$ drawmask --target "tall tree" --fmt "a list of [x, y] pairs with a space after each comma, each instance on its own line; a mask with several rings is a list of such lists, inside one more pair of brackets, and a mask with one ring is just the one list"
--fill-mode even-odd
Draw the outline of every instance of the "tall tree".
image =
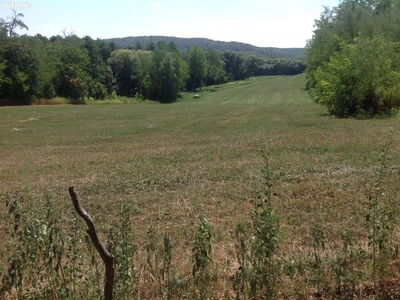
[[206, 55], [204, 49], [198, 46], [194, 46], [188, 51], [187, 58], [188, 65], [189, 71], [189, 90], [194, 91], [203, 85], [207, 72], [208, 67]]
[[397, 26], [391, 26], [399, 22], [399, 1], [383, 0], [343, 0], [339, 5], [331, 10], [326, 8], [321, 17], [315, 24], [316, 29], [312, 38], [307, 45], [307, 85], [315, 101], [325, 105], [331, 113], [341, 116], [387, 113], [393, 107], [400, 107], [400, 92], [399, 75], [400, 70], [398, 44], [400, 40], [400, 31]]
[[246, 67], [244, 58], [242, 54], [234, 52], [234, 51], [227, 50], [222, 53], [222, 58], [225, 63], [225, 70], [229, 78], [229, 80], [242, 80], [246, 78], [247, 71], [247, 67]]
[[138, 84], [138, 91], [143, 97], [147, 97], [147, 99], [150, 95], [151, 82], [150, 73], [152, 61], [152, 51], [140, 50], [136, 52], [139, 62], [139, 67], [138, 71], [136, 75]]
[[207, 50], [206, 55], [208, 70], [207, 68], [206, 80], [205, 84], [208, 85], [212, 85], [224, 83], [226, 80], [226, 74], [224, 69], [225, 65], [225, 64], [221, 57], [221, 53], [220, 52], [216, 50], [210, 49], [211, 50]]
[[35, 94], [37, 98], [44, 98], [49, 99], [55, 97], [55, 88], [53, 82], [56, 76], [57, 72], [56, 66], [59, 62], [59, 57], [53, 44], [45, 37], [40, 35], [33, 36], [35, 37], [26, 36], [20, 37], [19, 40], [27, 45], [31, 48], [34, 56], [38, 63], [37, 84], [37, 88]]
[[245, 63], [247, 67], [247, 77], [255, 76], [259, 76], [262, 75], [263, 66], [265, 62], [264, 61], [262, 58], [254, 56], [255, 55], [251, 55], [247, 57], [246, 56]]
[[171, 52], [167, 52], [162, 61], [159, 70], [161, 80], [160, 91], [160, 101], [162, 102], [169, 103], [174, 102], [177, 98], [179, 93], [178, 76], [176, 68], [175, 58]]
[[72, 100], [78, 100], [83, 101], [88, 95], [89, 90], [88, 83], [91, 78], [87, 71], [90, 67], [90, 59], [87, 51], [83, 46], [83, 41], [74, 35], [70, 35], [63, 38], [59, 37], [54, 40], [53, 44], [56, 49], [57, 54], [59, 58], [59, 62], [57, 64], [57, 72], [53, 82], [56, 90], [57, 95], [68, 98]]
[[136, 94], [138, 86], [137, 77], [138, 72], [139, 74], [139, 61], [136, 52], [137, 51], [125, 49], [120, 50], [116, 50], [112, 52], [108, 62], [112, 69], [116, 80], [116, 90], [118, 95], [132, 97]]
[[15, 32], [16, 27], [17, 28], [24, 29], [28, 30], [29, 29], [27, 25], [21, 20], [22, 19], [20, 18], [25, 16], [21, 13], [17, 13], [14, 9], [13, 11], [13, 14], [10, 18], [9, 16], [10, 21], [5, 23], [8, 31], [9, 37], [15, 37], [19, 35]]
[[94, 40], [89, 36], [85, 36], [83, 39], [83, 46], [87, 51], [90, 60], [89, 67], [87, 71], [91, 78], [88, 84], [88, 96], [97, 99], [104, 99], [107, 95], [107, 86], [112, 85], [112, 77], [107, 76], [107, 65], [104, 61], [100, 50], [100, 46], [103, 42], [99, 40]]
[[150, 79], [151, 83], [150, 94], [150, 98], [161, 102], [168, 103], [176, 101], [180, 91], [183, 87], [187, 78], [187, 67], [185, 63], [178, 52], [171, 51], [162, 45], [157, 45], [152, 55], [152, 58], [150, 70]]
[[37, 83], [38, 63], [29, 47], [23, 43], [11, 39], [5, 44], [1, 45], [0, 68], [1, 73], [0, 80], [0, 98], [9, 99], [11, 104], [18, 105], [30, 105], [34, 97]]

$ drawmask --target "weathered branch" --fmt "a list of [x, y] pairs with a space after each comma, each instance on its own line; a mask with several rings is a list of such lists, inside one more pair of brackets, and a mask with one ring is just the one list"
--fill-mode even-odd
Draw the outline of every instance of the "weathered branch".
[[91, 239], [93, 244], [100, 255], [105, 265], [106, 271], [106, 280], [104, 290], [104, 296], [105, 300], [112, 300], [113, 296], [114, 272], [114, 256], [109, 252], [105, 248], [98, 237], [94, 223], [90, 215], [83, 209], [75, 192], [73, 185], [69, 189], [70, 196], [72, 200], [75, 209], [78, 214], [83, 218], [86, 223], [88, 227], [87, 232]]

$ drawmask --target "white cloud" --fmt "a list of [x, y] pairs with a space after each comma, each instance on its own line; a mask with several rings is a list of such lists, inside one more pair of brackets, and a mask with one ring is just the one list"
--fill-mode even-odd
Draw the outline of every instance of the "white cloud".
[[154, 7], [152, 8], [159, 8], [163, 5], [162, 4], [158, 2], [154, 2], [152, 6]]

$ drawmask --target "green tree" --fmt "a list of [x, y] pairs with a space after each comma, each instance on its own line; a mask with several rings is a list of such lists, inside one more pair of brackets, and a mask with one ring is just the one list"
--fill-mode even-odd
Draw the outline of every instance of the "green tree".
[[195, 91], [196, 89], [200, 87], [204, 84], [204, 80], [207, 74], [208, 67], [206, 55], [204, 49], [198, 46], [194, 46], [187, 52], [187, 60], [189, 72], [189, 77], [188, 86], [191, 91]]
[[216, 50], [211, 49], [206, 51], [207, 66], [208, 66], [206, 78], [205, 85], [212, 85], [224, 83], [226, 80], [226, 74], [224, 69], [225, 65], [224, 61], [222, 60], [220, 52]]
[[151, 83], [150, 90], [150, 98], [161, 102], [168, 103], [176, 101], [180, 91], [184, 86], [187, 76], [187, 67], [178, 52], [171, 52], [168, 48], [161, 44], [156, 46], [156, 47], [152, 55], [152, 60], [150, 68], [150, 73], [149, 75]]
[[259, 57], [253, 56], [255, 55], [251, 55], [247, 57], [246, 56], [245, 63], [247, 67], [247, 77], [256, 76], [260, 76], [263, 69], [264, 63], [265, 63], [263, 59]]
[[55, 50], [59, 58], [56, 67], [57, 71], [53, 83], [55, 87], [57, 95], [68, 98], [74, 101], [83, 101], [88, 95], [89, 90], [88, 83], [91, 78], [87, 71], [90, 67], [90, 59], [87, 51], [83, 46], [82, 40], [74, 35], [70, 35], [63, 38], [59, 37], [53, 39], [53, 44], [56, 49]]
[[345, 41], [339, 41], [341, 50], [332, 55], [328, 63], [317, 69], [315, 76], [317, 83], [314, 93], [314, 100], [319, 103], [325, 105], [330, 113], [340, 116], [345, 116], [361, 114], [367, 114], [372, 115], [380, 113], [388, 113], [392, 107], [396, 107], [400, 105], [400, 86], [399, 81], [400, 77], [399, 64], [396, 64], [392, 58], [396, 56], [396, 45], [390, 42], [386, 42], [381, 38], [367, 39], [369, 38], [356, 38], [354, 44], [350, 44]]
[[176, 69], [175, 59], [172, 53], [168, 52], [161, 63], [159, 70], [160, 75], [161, 79], [160, 94], [160, 101], [168, 103], [174, 102], [177, 98], [179, 93], [178, 76]]
[[56, 66], [59, 61], [59, 59], [53, 44], [45, 37], [39, 34], [33, 37], [25, 36], [18, 39], [32, 49], [32, 52], [38, 64], [37, 85], [36, 89], [35, 94], [37, 98], [44, 98], [49, 99], [55, 97], [55, 88], [53, 82], [56, 76], [57, 72]]
[[325, 8], [320, 19], [316, 21], [313, 38], [308, 42], [306, 54], [307, 74], [307, 86], [316, 101], [325, 105], [331, 113], [341, 116], [388, 113], [392, 107], [398, 107], [400, 88], [397, 83], [400, 55], [398, 51], [398, 44], [400, 40], [400, 31], [397, 25], [400, 20], [400, 2], [391, 0], [343, 0], [338, 7], [331, 9]]
[[134, 48], [137, 50], [142, 50], [142, 45], [138, 40], [135, 44]]
[[314, 29], [315, 27], [313, 38], [307, 42], [306, 49], [306, 63], [307, 67], [306, 71], [307, 77], [307, 88], [311, 89], [315, 87], [317, 82], [315, 78], [315, 73], [318, 67], [328, 62], [330, 57], [335, 51], [339, 50], [339, 46], [336, 39], [334, 38], [335, 34], [335, 29], [332, 23], [334, 16], [334, 12], [326, 6], [322, 12], [319, 20], [315, 20]]
[[104, 74], [104, 84], [106, 88], [107, 94], [111, 94], [113, 92], [113, 88], [115, 84], [115, 77], [114, 79], [112, 68], [108, 65], [107, 61], [110, 57], [113, 51], [118, 49], [118, 47], [112, 42], [109, 43], [99, 39], [97, 39], [96, 42], [98, 46], [100, 54], [102, 58], [103, 63], [102, 66]]
[[155, 46], [154, 42], [150, 40], [146, 40], [144, 48], [149, 51], [153, 51], [155, 50]]
[[138, 91], [143, 97], [148, 98], [149, 98], [150, 93], [151, 83], [150, 73], [152, 61], [152, 51], [140, 50], [136, 52], [138, 57], [139, 63], [139, 69], [137, 75], [138, 87]]
[[0, 41], [4, 41], [7, 36], [8, 28], [7, 30], [7, 25], [4, 19], [0, 18]]
[[[6, 79], [4, 74], [4, 70], [6, 66], [6, 62], [3, 56], [3, 52], [2, 49], [5, 44], [6, 46], [7, 38], [7, 31], [5, 27], [5, 21], [2, 19], [0, 19], [0, 91], [2, 87], [2, 86]], [[1, 93], [0, 96], [1, 98]]]
[[230, 50], [228, 51], [224, 51], [222, 54], [222, 58], [225, 63], [225, 70], [230, 81], [231, 80], [242, 80], [246, 78], [247, 73], [247, 69], [243, 55]]
[[170, 41], [167, 46], [170, 51], [175, 52], [179, 52], [176, 44], [174, 43], [176, 42]]
[[108, 63], [111, 67], [113, 71], [114, 76], [116, 80], [116, 90], [119, 95], [124, 96], [132, 97], [136, 94], [138, 86], [137, 79], [138, 72], [139, 68], [139, 60], [136, 51], [132, 50], [124, 49], [119, 50], [112, 51], [110, 58], [108, 59]]
[[89, 68], [86, 72], [92, 77], [88, 84], [88, 96], [97, 99], [104, 99], [107, 94], [107, 87], [112, 86], [112, 77], [108, 76], [107, 71], [108, 73], [107, 65], [102, 56], [100, 46], [102, 42], [99, 40], [95, 41], [89, 36], [85, 36], [83, 39], [83, 47], [87, 50], [90, 62], [89, 63]]
[[30, 105], [34, 97], [37, 82], [38, 64], [32, 53], [32, 50], [26, 45], [14, 39], [9, 39], [5, 44], [1, 45], [0, 50], [1, 51], [0, 58], [0, 71], [2, 71], [0, 77], [0, 98], [10, 100], [11, 104], [18, 105]]

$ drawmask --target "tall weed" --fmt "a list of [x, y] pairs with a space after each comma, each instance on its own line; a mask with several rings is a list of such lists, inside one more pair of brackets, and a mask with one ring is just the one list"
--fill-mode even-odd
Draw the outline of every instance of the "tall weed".
[[108, 251], [114, 255], [115, 260], [114, 297], [121, 299], [135, 299], [138, 295], [138, 276], [135, 267], [134, 259], [137, 249], [133, 236], [133, 230], [130, 218], [132, 213], [132, 205], [125, 199], [119, 208], [117, 221], [111, 229], [108, 236], [107, 245]]
[[192, 250], [193, 268], [192, 273], [194, 281], [194, 286], [195, 290], [194, 293], [195, 297], [201, 300], [209, 299], [210, 295], [210, 285], [212, 281], [212, 229], [211, 225], [206, 218], [203, 218], [200, 223], [197, 231], [195, 237], [195, 241]]
[[368, 245], [371, 249], [372, 253], [372, 278], [375, 290], [378, 288], [378, 279], [380, 284], [384, 282], [385, 277], [387, 274], [387, 269], [391, 262], [393, 254], [395, 251], [393, 236], [394, 229], [397, 224], [398, 203], [390, 197], [385, 189], [385, 176], [387, 172], [387, 164], [390, 156], [390, 152], [393, 141], [393, 134], [392, 132], [388, 143], [382, 147], [380, 159], [380, 168], [377, 174], [377, 179], [373, 189], [368, 195], [366, 205], [367, 213], [365, 217], [365, 226], [368, 231]]
[[250, 241], [246, 239], [247, 232], [244, 225], [239, 223], [236, 228], [236, 233], [237, 245], [236, 245], [239, 268], [235, 275], [235, 282], [234, 287], [237, 299], [247, 299], [251, 298], [264, 299], [277, 299], [279, 292], [279, 288], [278, 281], [280, 272], [279, 247], [282, 233], [280, 227], [281, 218], [278, 212], [273, 205], [271, 188], [272, 186], [272, 176], [267, 152], [263, 147], [262, 152], [264, 163], [262, 169], [262, 188], [256, 188], [256, 194], [254, 199], [254, 207], [252, 213], [252, 226], [250, 234], [252, 238]]

